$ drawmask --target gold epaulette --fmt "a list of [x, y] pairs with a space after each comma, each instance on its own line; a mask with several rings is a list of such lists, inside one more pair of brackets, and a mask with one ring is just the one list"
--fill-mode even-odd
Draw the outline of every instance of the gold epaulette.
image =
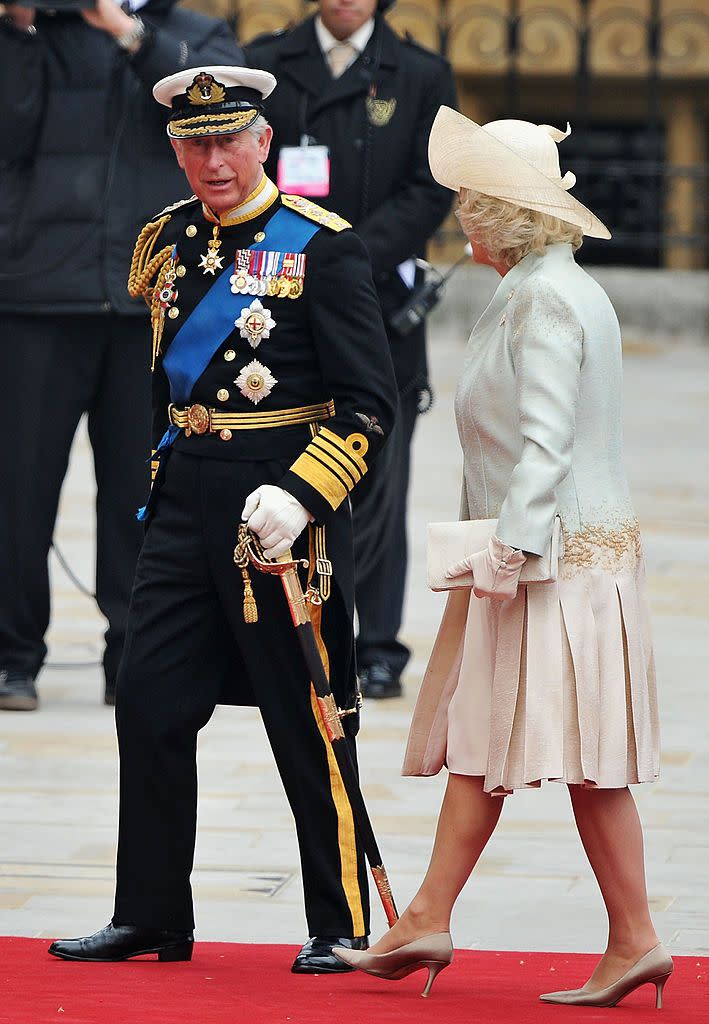
[[166, 214], [174, 212], [182, 207], [199, 201], [197, 195], [193, 195], [185, 199], [176, 202], [164, 208], [153, 220], [156, 220]]
[[281, 194], [282, 205], [315, 222], [336, 232], [353, 227], [350, 223], [337, 214], [322, 207], [302, 196]]

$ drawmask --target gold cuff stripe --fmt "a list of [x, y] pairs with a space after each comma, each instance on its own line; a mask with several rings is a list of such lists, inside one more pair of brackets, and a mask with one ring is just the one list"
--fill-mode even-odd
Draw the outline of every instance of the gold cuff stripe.
[[343, 465], [341, 461], [335, 458], [325, 447], [317, 444], [317, 439], [309, 445], [307, 449], [312, 456], [321, 462], [341, 479], [349, 491], [360, 481], [361, 475], [358, 470], [354, 469], [350, 466]]
[[334, 474], [315, 458], [310, 451], [305, 450], [290, 468], [293, 472], [321, 494], [335, 511], [348, 494], [348, 490]]
[[320, 456], [325, 457], [335, 462], [352, 480], [352, 487], [361, 480], [363, 473], [357, 465], [341, 453], [340, 450], [321, 442], [319, 436], [311, 444], [310, 449], [314, 446], [318, 447]]
[[[358, 433], [350, 434], [345, 441], [336, 433], [324, 427], [319, 434], [320, 438], [328, 442], [343, 453], [358, 466], [363, 475], [367, 470], [367, 466], [364, 457], [368, 450], [369, 445], [367, 440], [363, 435]], [[354, 448], [355, 443], [360, 447]]]

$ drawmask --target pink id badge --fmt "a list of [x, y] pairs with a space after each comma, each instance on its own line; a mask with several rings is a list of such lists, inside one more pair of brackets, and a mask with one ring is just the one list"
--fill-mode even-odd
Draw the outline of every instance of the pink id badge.
[[277, 171], [277, 186], [281, 192], [298, 194], [304, 196], [328, 196], [330, 189], [330, 163], [328, 147], [321, 145], [313, 146], [285, 146], [280, 149]]

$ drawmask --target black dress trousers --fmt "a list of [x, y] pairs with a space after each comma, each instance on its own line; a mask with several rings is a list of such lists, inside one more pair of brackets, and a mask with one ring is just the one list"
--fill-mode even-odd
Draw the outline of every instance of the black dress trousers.
[[55, 524], [58, 501], [76, 428], [83, 413], [87, 413], [97, 486], [96, 524], [97, 528], [96, 601], [108, 621], [104, 666], [107, 682], [115, 681], [124, 638], [134, 571], [144, 532], [134, 515], [143, 502], [149, 474], [150, 412], [149, 340], [144, 317], [108, 315], [52, 315], [34, 316], [1, 314], [0, 319], [0, 377], [3, 389], [3, 422], [10, 427], [0, 434], [0, 667], [37, 674], [46, 656], [45, 635], [51, 614], [47, 559]]
[[[250, 571], [258, 612], [258, 623], [244, 622], [242, 576], [232, 557], [244, 499], [257, 485], [280, 481], [289, 463], [280, 461], [237, 462], [192, 456], [175, 451], [168, 456], [164, 479], [156, 500], [137, 568], [124, 655], [118, 679], [116, 712], [120, 754], [120, 814], [115, 923], [171, 929], [191, 929], [194, 923], [190, 882], [195, 842], [197, 799], [196, 746], [198, 732], [209, 720], [222, 693], [231, 689], [258, 706], [295, 819], [301, 857], [306, 913], [310, 935], [365, 935], [369, 929], [367, 871], [355, 835], [352, 814], [333, 756], [314, 711], [312, 689], [279, 579]], [[327, 633], [327, 617], [339, 594], [335, 590], [323, 609], [323, 627], [332, 678], [351, 658], [351, 634]], [[294, 546], [294, 554], [307, 555], [305, 534]]]

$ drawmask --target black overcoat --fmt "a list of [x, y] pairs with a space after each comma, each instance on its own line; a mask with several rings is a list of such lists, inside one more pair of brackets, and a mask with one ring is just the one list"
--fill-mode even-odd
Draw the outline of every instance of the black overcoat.
[[243, 56], [226, 22], [178, 7], [174, 0], [150, 0], [139, 12], [150, 34], [135, 56], [124, 53], [107, 33], [89, 26], [78, 13], [37, 12], [35, 34], [21, 32], [0, 18], [0, 312], [41, 314], [108, 313], [145, 315], [145, 304], [130, 298], [125, 287], [134, 239], [148, 217], [184, 191], [184, 178], [165, 133], [166, 111], [152, 98], [152, 87], [158, 79], [199, 63], [243, 65]]
[[320, 49], [312, 17], [289, 32], [259, 38], [246, 47], [247, 64], [273, 72], [279, 83], [266, 103], [266, 115], [275, 130], [267, 171], [275, 182], [279, 148], [284, 145], [298, 145], [303, 134], [330, 148], [331, 182], [330, 195], [316, 200], [351, 222], [369, 250], [374, 278], [385, 319], [400, 391], [426, 385], [425, 339], [423, 330], [403, 338], [391, 329], [388, 319], [406, 300], [408, 292], [396, 269], [404, 260], [425, 253], [425, 244], [444, 219], [451, 204], [451, 192], [437, 184], [431, 176], [427, 155], [428, 135], [437, 110], [442, 104], [456, 106], [455, 89], [450, 66], [444, 59], [407, 38], [401, 39], [380, 15], [376, 16], [374, 32], [363, 54], [337, 80], [333, 80]]

